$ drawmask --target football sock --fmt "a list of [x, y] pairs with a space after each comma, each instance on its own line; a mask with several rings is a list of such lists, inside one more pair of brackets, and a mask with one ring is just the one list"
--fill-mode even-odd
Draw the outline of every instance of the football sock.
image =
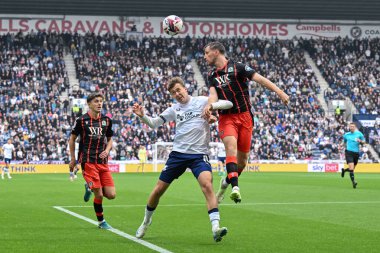
[[227, 188], [229, 184], [226, 179], [227, 179], [229, 178], [224, 178], [222, 183], [221, 186], [222, 189], [226, 189]]
[[227, 174], [226, 181], [227, 183], [231, 183], [232, 187], [237, 186], [238, 186], [238, 171], [237, 162], [237, 158], [233, 156], [228, 156], [227, 155], [226, 160], [227, 166], [226, 164]]
[[154, 212], [154, 211], [156, 208], [149, 207], [147, 204], [145, 211], [144, 223], [148, 223], [150, 220]]
[[219, 227], [220, 215], [218, 209], [219, 208], [214, 208], [208, 211], [208, 212], [212, 227], [213, 232], [214, 231], [218, 229]]
[[102, 199], [100, 199], [94, 198], [94, 208], [97, 218], [97, 219], [99, 222], [103, 221], [103, 218], [104, 220], [103, 214]]
[[350, 171], [350, 177], [352, 182], [356, 181], [355, 180], [354, 175], [354, 171]]

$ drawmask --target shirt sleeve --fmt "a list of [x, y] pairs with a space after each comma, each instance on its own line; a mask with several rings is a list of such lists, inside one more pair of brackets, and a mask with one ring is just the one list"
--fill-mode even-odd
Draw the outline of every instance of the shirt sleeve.
[[107, 119], [109, 123], [109, 125], [107, 129], [106, 136], [107, 137], [112, 137], [113, 135], [112, 125], [112, 121], [111, 119]]
[[174, 109], [171, 107], [168, 108], [159, 115], [159, 117], [163, 119], [164, 121], [164, 123], [171, 121], [175, 121], [176, 120], [175, 113]]
[[345, 143], [347, 143], [347, 140], [346, 133], [343, 137], [344, 144]]
[[359, 136], [360, 140], [365, 141], [364, 135], [361, 133], [360, 134], [360, 138]]
[[81, 119], [78, 117], [75, 121], [74, 125], [72, 129], [71, 134], [78, 136], [82, 131]]
[[254, 69], [249, 66], [239, 62], [240, 63], [236, 63], [236, 68], [239, 75], [250, 80], [252, 79], [252, 76], [257, 72]]

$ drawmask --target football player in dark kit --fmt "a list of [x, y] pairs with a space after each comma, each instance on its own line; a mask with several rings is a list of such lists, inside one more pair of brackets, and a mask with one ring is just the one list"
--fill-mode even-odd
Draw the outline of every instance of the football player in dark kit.
[[102, 207], [103, 196], [109, 199], [114, 199], [116, 195], [114, 183], [111, 173], [108, 167], [108, 155], [112, 147], [112, 138], [113, 134], [112, 127], [112, 120], [101, 113], [103, 105], [104, 99], [103, 95], [99, 93], [92, 93], [87, 97], [87, 101], [89, 109], [87, 113], [77, 118], [70, 137], [69, 144], [71, 160], [69, 166], [71, 171], [76, 166], [75, 151], [75, 140], [80, 134], [80, 143], [78, 155], [78, 161], [81, 165], [84, 179], [86, 180], [84, 200], [87, 202], [90, 198], [92, 191], [94, 194], [94, 201], [93, 203], [96, 215], [99, 223], [98, 227], [104, 229], [109, 229], [111, 228], [105, 220], [103, 216], [103, 205]]
[[203, 114], [207, 117], [212, 113], [212, 104], [220, 99], [227, 100], [233, 103], [233, 108], [226, 110], [219, 110], [219, 135], [225, 145], [226, 155], [226, 163], [227, 177], [221, 181], [219, 191], [216, 193], [219, 203], [223, 200], [225, 191], [230, 183], [232, 187], [230, 198], [236, 203], [241, 202], [241, 197], [240, 190], [238, 186], [238, 177], [246, 167], [250, 150], [253, 125], [252, 108], [248, 88], [248, 81], [252, 80], [277, 94], [284, 104], [289, 103], [289, 96], [268, 79], [262, 76], [249, 66], [242, 63], [233, 61], [225, 56], [225, 47], [219, 42], [212, 42], [204, 47], [204, 58], [207, 63], [214, 68], [208, 75], [209, 100]]

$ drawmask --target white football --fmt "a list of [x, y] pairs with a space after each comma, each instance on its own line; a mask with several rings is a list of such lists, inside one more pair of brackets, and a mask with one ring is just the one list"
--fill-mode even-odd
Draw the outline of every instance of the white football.
[[163, 28], [163, 31], [167, 34], [171, 36], [178, 35], [176, 34], [180, 33], [183, 27], [183, 22], [181, 18], [175, 15], [171, 15], [169, 16], [168, 16], [164, 19], [162, 24]]

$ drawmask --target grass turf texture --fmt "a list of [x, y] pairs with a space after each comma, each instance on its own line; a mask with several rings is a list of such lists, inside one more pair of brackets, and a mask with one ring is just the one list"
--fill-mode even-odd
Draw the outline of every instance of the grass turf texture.
[[[239, 180], [242, 196], [242, 204], [234, 204], [227, 196], [219, 208], [221, 213], [221, 225], [228, 227], [228, 235], [219, 243], [213, 242], [210, 224], [203, 195], [191, 173], [185, 173], [180, 179], [175, 181], [163, 197], [153, 217], [153, 222], [144, 238], [146, 241], [173, 252], [380, 252], [380, 174], [357, 174], [358, 188], [353, 190], [348, 174], [343, 180], [339, 174], [320, 173], [244, 173]], [[1, 252], [142, 252], [155, 252], [146, 247], [107, 231], [101, 230], [92, 224], [57, 210], [52, 206], [83, 206], [65, 208], [96, 221], [91, 199], [88, 203], [83, 203], [84, 179], [79, 174], [76, 182], [70, 182], [67, 174], [48, 174], [18, 175], [14, 174], [12, 180], [0, 180], [0, 216]], [[113, 227], [129, 234], [134, 235], [143, 218], [146, 201], [159, 176], [155, 173], [139, 174], [113, 174], [118, 195], [114, 201], [104, 200], [104, 214], [107, 221]], [[214, 184], [215, 190], [219, 183], [219, 177], [215, 173]]]

